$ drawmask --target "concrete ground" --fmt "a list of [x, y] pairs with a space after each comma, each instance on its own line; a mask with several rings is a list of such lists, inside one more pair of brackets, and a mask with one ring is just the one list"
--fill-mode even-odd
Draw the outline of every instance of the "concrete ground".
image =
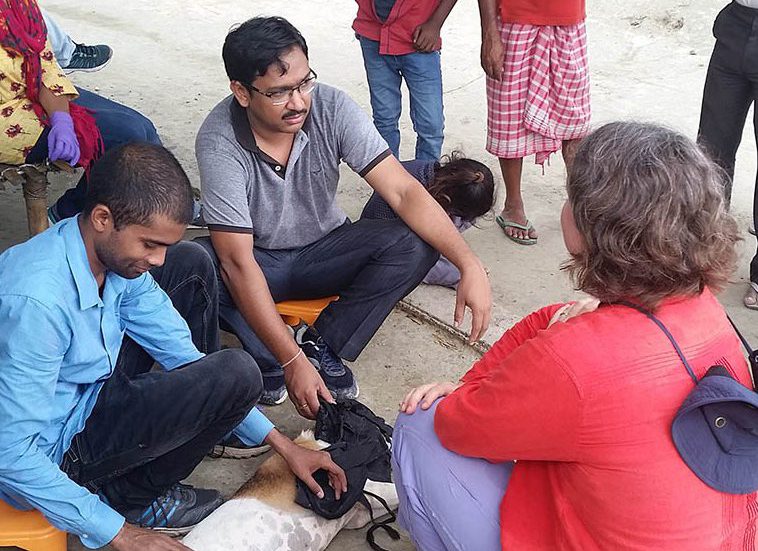
[[[193, 152], [194, 136], [206, 113], [229, 92], [219, 51], [229, 27], [254, 15], [282, 15], [294, 22], [309, 42], [311, 63], [322, 81], [346, 90], [365, 108], [370, 110], [360, 49], [350, 28], [357, 7], [352, 0], [313, 0], [284, 3], [271, 0], [242, 3], [207, 0], [201, 3], [175, 0], [105, 0], [84, 4], [75, 0], [41, 0], [43, 4], [79, 42], [107, 42], [116, 50], [111, 64], [100, 73], [73, 75], [74, 82], [140, 110], [154, 121], [166, 145], [175, 153], [197, 185], [197, 170]], [[682, 0], [663, 2], [652, 0], [587, 0], [594, 125], [619, 118], [661, 122], [694, 137], [697, 128], [703, 81], [713, 41], [710, 29], [716, 14], [727, 0]], [[560, 266], [567, 256], [561, 239], [558, 214], [564, 198], [564, 167], [558, 155], [543, 170], [528, 160], [524, 168], [524, 193], [528, 214], [541, 234], [538, 246], [523, 247], [506, 240], [491, 218], [465, 233], [465, 238], [487, 266], [493, 291], [493, 321], [484, 341], [492, 343], [512, 322], [543, 305], [576, 296]], [[469, 366], [477, 354], [443, 333], [396, 310], [355, 365], [365, 401], [389, 419], [405, 389], [426, 380], [455, 377]], [[486, 116], [483, 73], [479, 66], [479, 25], [475, 2], [459, 2], [443, 30], [443, 70], [446, 129], [445, 152], [456, 148], [487, 163], [499, 177], [496, 160], [484, 151]], [[755, 248], [755, 238], [744, 233], [742, 264], [720, 299], [749, 338], [758, 344], [757, 314], [742, 307], [749, 260]], [[754, 139], [748, 126], [738, 160], [732, 208], [742, 228], [748, 228], [756, 168]], [[20, 191], [9, 189], [0, 193], [0, 250], [25, 239], [24, 209]], [[207, 461], [195, 476], [231, 493], [255, 468], [255, 462], [233, 462]], [[449, 323], [452, 319], [454, 293], [443, 288], [421, 287], [409, 296], [410, 303]], [[349, 215], [357, 215], [371, 190], [349, 170], [344, 170], [338, 199]], [[287, 405], [270, 411], [272, 417], [290, 434], [304, 426]], [[406, 110], [403, 117], [401, 159], [413, 157], [413, 133]], [[329, 549], [368, 549], [359, 535], [343, 533]], [[51, 192], [53, 199], [70, 183], [57, 178]]]

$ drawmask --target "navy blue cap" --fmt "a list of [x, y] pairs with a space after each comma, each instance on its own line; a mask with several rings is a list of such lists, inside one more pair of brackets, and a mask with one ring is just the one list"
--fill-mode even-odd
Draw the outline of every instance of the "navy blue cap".
[[705, 483], [716, 490], [732, 494], [748, 494], [758, 490], [758, 393], [746, 387], [732, 377], [723, 366], [713, 366], [688, 396], [678, 411], [672, 424], [672, 437], [680, 455], [693, 472]]

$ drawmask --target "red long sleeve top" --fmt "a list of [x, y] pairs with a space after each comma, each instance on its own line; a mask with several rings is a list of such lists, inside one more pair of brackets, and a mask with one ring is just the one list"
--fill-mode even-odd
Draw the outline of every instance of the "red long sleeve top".
[[578, 24], [586, 18], [585, 7], [585, 0], [500, 0], [499, 9], [502, 22], [538, 25], [563, 26]]
[[[669, 341], [657, 326], [638, 311], [615, 304], [547, 328], [548, 322], [558, 306], [547, 307], [518, 322], [463, 378], [464, 385], [441, 402], [435, 415], [435, 429], [443, 445], [456, 453], [497, 462], [517, 459], [500, 509], [502, 549], [513, 550], [740, 550], [755, 549], [757, 504], [756, 495], [733, 495], [717, 492], [700, 481], [678, 455], [669, 432], [674, 415], [694, 385]], [[743, 385], [750, 386], [749, 372], [737, 338], [716, 298], [707, 289], [699, 297], [666, 301], [656, 313], [676, 339], [699, 378], [715, 363], [723, 364]]]

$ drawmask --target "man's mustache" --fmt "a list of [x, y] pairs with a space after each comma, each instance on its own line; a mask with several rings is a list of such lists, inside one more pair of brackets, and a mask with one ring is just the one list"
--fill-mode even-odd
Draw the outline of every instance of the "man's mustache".
[[283, 114], [282, 118], [284, 119], [294, 117], [301, 115], [305, 115], [307, 113], [307, 109], [303, 109], [305, 110], [295, 111], [288, 111]]

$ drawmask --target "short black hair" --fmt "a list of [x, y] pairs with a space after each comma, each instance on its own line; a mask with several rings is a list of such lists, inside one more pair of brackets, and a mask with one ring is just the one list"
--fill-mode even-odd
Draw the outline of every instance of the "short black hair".
[[288, 70], [287, 64], [282, 61], [281, 57], [295, 47], [300, 47], [307, 59], [308, 51], [306, 41], [300, 32], [290, 23], [282, 17], [257, 17], [248, 20], [237, 27], [228, 34], [224, 43], [222, 53], [226, 71], [230, 81], [238, 81], [248, 88], [257, 77], [264, 75], [272, 64], [276, 64], [280, 70], [282, 75]]
[[84, 203], [83, 214], [88, 216], [97, 204], [103, 205], [109, 208], [112, 214], [115, 228], [119, 229], [129, 225], [148, 225], [155, 214], [161, 214], [180, 224], [187, 224], [192, 220], [193, 204], [193, 194], [189, 179], [174, 155], [161, 145], [135, 142], [119, 146], [108, 151], [93, 165], [89, 177]]

